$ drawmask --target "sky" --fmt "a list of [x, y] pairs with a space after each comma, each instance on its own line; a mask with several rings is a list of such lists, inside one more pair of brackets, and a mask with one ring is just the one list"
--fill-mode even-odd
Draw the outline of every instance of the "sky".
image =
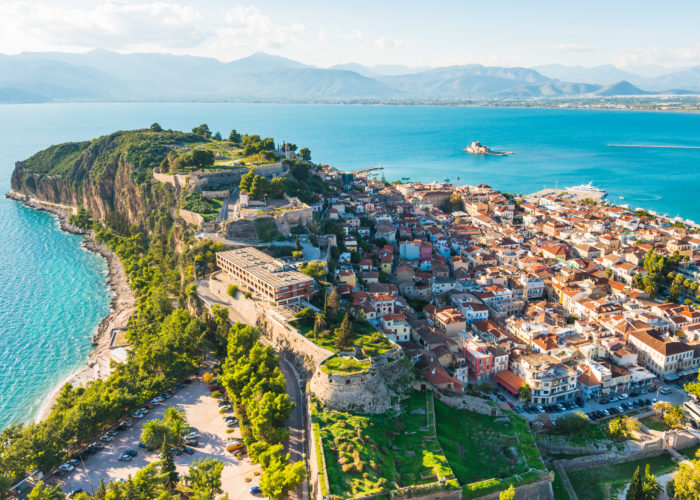
[[412, 66], [439, 66], [470, 63], [529, 67], [554, 63], [589, 66], [612, 64], [622, 67], [648, 66], [685, 67], [700, 64], [700, 39], [697, 25], [700, 18], [700, 1], [591, 0], [587, 2], [500, 0], [479, 1], [465, 0], [346, 0], [342, 1], [272, 0], [247, 1], [223, 0], [34, 0], [0, 1], [0, 53], [14, 54], [26, 51], [83, 52], [98, 48], [123, 52], [156, 52], [213, 57], [227, 62], [261, 50], [322, 67], [351, 62], [368, 65], [397, 64]]

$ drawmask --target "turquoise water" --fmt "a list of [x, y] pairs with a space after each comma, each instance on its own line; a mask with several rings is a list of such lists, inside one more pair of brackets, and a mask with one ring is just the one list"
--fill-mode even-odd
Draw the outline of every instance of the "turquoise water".
[[[44, 104], [0, 106], [0, 192], [8, 191], [13, 163], [52, 143], [87, 139], [119, 129], [142, 128], [157, 120], [163, 127], [187, 130], [204, 121], [226, 136], [231, 129], [270, 136], [311, 148], [313, 158], [346, 170], [383, 165], [387, 179], [405, 177], [426, 182], [447, 178], [464, 183], [487, 183], [500, 190], [527, 193], [546, 187], [574, 185], [591, 181], [608, 191], [610, 201], [647, 208], [700, 221], [700, 150], [608, 148], [607, 144], [681, 145], [700, 146], [700, 114], [537, 109], [380, 106], [237, 104]], [[0, 425], [28, 419], [36, 413], [41, 399], [86, 359], [92, 332], [109, 307], [104, 281], [105, 261], [80, 249], [80, 238], [61, 233], [50, 215], [34, 212], [4, 198], [0, 200], [0, 420]], [[510, 157], [475, 157], [461, 150], [474, 139], [499, 150], [515, 151]]]

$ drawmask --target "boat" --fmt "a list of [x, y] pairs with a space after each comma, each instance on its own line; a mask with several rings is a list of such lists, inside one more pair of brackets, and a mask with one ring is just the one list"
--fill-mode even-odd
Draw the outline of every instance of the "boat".
[[410, 177], [403, 177], [400, 179], [406, 181], [410, 179]]
[[564, 188], [568, 193], [577, 194], [586, 194], [595, 195], [603, 197], [607, 195], [606, 191], [600, 188], [593, 186], [592, 181], [587, 184], [582, 184], [577, 186], [569, 187]]
[[479, 141], [474, 141], [468, 146], [463, 150], [466, 152], [477, 155], [484, 155], [505, 156], [514, 153], [510, 152], [500, 152], [491, 150], [488, 146], [482, 145]]
[[449, 183], [450, 181], [450, 179], [446, 177], [444, 180], [444, 182], [445, 182]]

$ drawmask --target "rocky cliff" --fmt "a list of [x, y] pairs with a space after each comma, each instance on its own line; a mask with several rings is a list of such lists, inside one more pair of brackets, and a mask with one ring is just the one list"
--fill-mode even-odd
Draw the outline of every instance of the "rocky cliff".
[[152, 172], [172, 149], [202, 141], [201, 136], [171, 131], [153, 132], [148, 129], [115, 133], [86, 142], [62, 144], [48, 148], [23, 161], [17, 162], [11, 181], [12, 190], [46, 202], [84, 207], [97, 219], [104, 220], [112, 214], [118, 214], [133, 224], [142, 224], [154, 208], [162, 202], [164, 197], [172, 196], [173, 187], [153, 181]]

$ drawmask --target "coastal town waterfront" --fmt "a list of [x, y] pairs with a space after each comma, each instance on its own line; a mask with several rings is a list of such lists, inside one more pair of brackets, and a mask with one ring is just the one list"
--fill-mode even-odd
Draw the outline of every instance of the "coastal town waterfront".
[[[118, 344], [126, 353], [103, 369], [62, 389], [45, 419], [10, 439], [3, 450], [17, 480], [35, 462], [47, 481], [59, 476], [61, 488], [70, 493], [77, 462], [89, 460], [110, 479], [122, 479], [117, 467], [101, 465], [100, 455], [130, 463], [135, 455], [107, 443], [166, 399], [208, 360], [203, 378], [211, 395], [188, 406], [185, 416], [170, 412], [142, 427], [141, 444], [162, 454], [138, 474], [167, 466], [170, 453], [187, 454], [198, 446], [192, 428], [216, 402], [229, 433], [239, 423], [244, 441], [205, 452], [213, 468], [218, 456], [245, 455], [260, 466], [260, 490], [277, 499], [288, 493], [345, 496], [438, 492], [451, 498], [481, 496], [511, 487], [531, 498], [550, 498], [570, 466], [556, 459], [558, 446], [584, 453], [608, 448], [611, 460], [623, 462], [674, 453], [698, 443], [692, 396], [700, 392], [692, 383], [700, 369], [698, 292], [700, 241], [695, 223], [605, 202], [604, 192], [587, 185], [524, 196], [502, 192], [484, 183], [390, 181], [378, 175], [380, 167], [348, 171], [312, 161], [310, 149], [234, 131], [225, 139], [214, 137], [206, 123], [187, 133], [165, 130], [155, 122], [150, 128], [116, 133], [90, 142], [53, 146], [48, 164], [45, 151], [18, 163], [12, 177], [12, 198], [70, 211], [67, 229], [89, 232], [105, 256], [117, 255], [121, 265], [110, 269], [122, 295], [105, 331], [123, 328]], [[64, 429], [51, 455], [31, 463], [15, 449], [38, 445], [28, 441], [35, 428], [41, 441]], [[82, 199], [70, 191], [76, 172], [63, 166], [87, 161]], [[201, 463], [177, 473], [184, 485], [198, 476]], [[116, 154], [124, 159], [106, 175], [98, 167]], [[492, 468], [490, 458], [505, 452], [512, 458], [505, 467]], [[583, 429], [596, 435], [582, 447], [573, 438]], [[163, 441], [148, 437], [158, 425], [165, 426]], [[128, 479], [109, 483], [115, 491], [135, 484]], [[273, 491], [275, 473], [284, 475], [284, 485]], [[185, 417], [190, 430], [170, 426]], [[494, 435], [488, 446], [478, 440], [484, 433]], [[276, 352], [288, 361], [280, 371]], [[82, 413], [94, 406], [95, 417]]]

